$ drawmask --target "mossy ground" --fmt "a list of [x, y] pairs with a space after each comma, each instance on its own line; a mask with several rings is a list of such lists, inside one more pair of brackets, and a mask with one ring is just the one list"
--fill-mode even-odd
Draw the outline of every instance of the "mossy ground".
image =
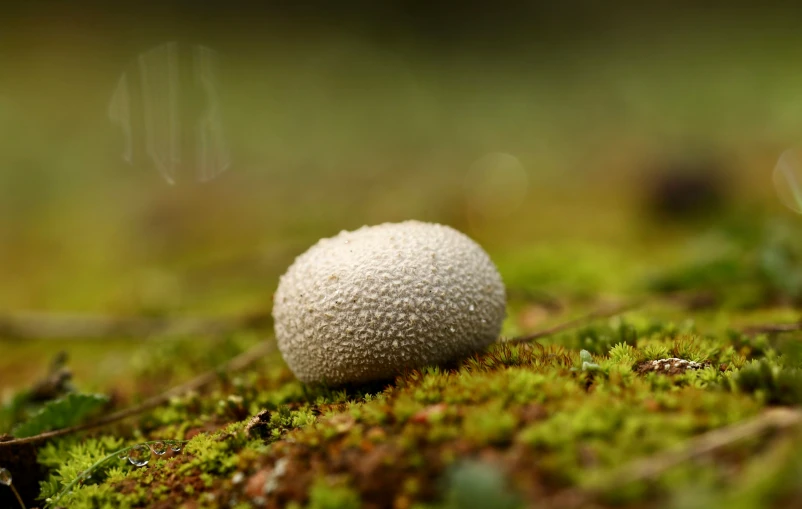
[[[305, 386], [294, 379], [276, 352], [242, 372], [222, 373], [213, 388], [173, 399], [168, 404], [121, 423], [86, 434], [57, 439], [26, 453], [36, 455], [40, 469], [16, 461], [15, 466], [39, 482], [38, 503], [43, 505], [100, 458], [124, 446], [148, 440], [188, 439], [181, 452], [155, 456], [142, 468], [117, 459], [98, 468], [54, 505], [74, 508], [117, 507], [322, 507], [553, 507], [566, 491], [587, 492], [586, 507], [789, 507], [802, 503], [801, 462], [793, 452], [802, 442], [802, 432], [753, 437], [663, 472], [654, 480], [606, 486], [606, 476], [622, 465], [684, 444], [694, 436], [751, 418], [770, 405], [795, 405], [802, 402], [802, 359], [797, 332], [774, 334], [743, 332], [747, 324], [793, 321], [797, 291], [782, 285], [749, 252], [773, 249], [792, 254], [796, 244], [789, 240], [740, 248], [737, 276], [718, 270], [732, 251], [707, 262], [668, 267], [632, 294], [641, 304], [619, 315], [590, 322], [530, 343], [507, 345], [501, 341], [486, 351], [448, 366], [409, 371], [392, 380], [361, 387], [334, 388]], [[210, 368], [264, 339], [259, 331], [228, 334], [220, 338], [166, 338], [136, 352], [126, 390], [120, 390], [110, 405], [123, 407]], [[518, 274], [509, 284], [511, 297], [505, 335], [546, 327], [610, 302], [576, 282], [573, 292], [563, 292], [537, 274]], [[677, 357], [694, 363], [692, 369], [653, 370], [649, 361]], [[587, 270], [578, 263], [553, 276], [561, 285]], [[524, 291], [536, 283], [548, 293], [533, 296]], [[512, 262], [501, 272], [518, 270]]]

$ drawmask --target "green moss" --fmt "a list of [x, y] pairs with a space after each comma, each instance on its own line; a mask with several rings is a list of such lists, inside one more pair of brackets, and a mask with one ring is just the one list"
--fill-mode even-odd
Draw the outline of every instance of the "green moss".
[[787, 367], [773, 363], [765, 359], [749, 361], [745, 366], [731, 374], [728, 378], [729, 383], [725, 386], [739, 391], [754, 395], [759, 399], [769, 404], [782, 405], [797, 405], [802, 403], [802, 369], [794, 367]]
[[[106, 436], [98, 439], [79, 440], [75, 438], [59, 439], [49, 443], [38, 450], [38, 462], [50, 471], [48, 476], [41, 484], [40, 500], [45, 501], [49, 506], [54, 498], [58, 498], [59, 504], [69, 504], [76, 507], [87, 507], [111, 493], [108, 489], [112, 483], [123, 481], [131, 471], [124, 468], [129, 463], [124, 457], [118, 460], [107, 461], [98, 467], [94, 466], [110, 454], [121, 449], [122, 440], [111, 436]], [[114, 493], [113, 501], [126, 508], [141, 498], [142, 493], [136, 493], [131, 496], [124, 496]], [[74, 484], [76, 480], [80, 480], [78, 484]]]
[[[505, 408], [503, 402], [497, 401], [489, 404], [474, 406], [465, 409], [462, 423], [464, 439], [480, 446], [491, 445], [502, 445], [511, 441], [515, 430], [519, 424], [517, 416]], [[440, 423], [433, 421], [436, 427]]]
[[475, 462], [464, 462], [454, 466], [449, 472], [446, 479], [445, 500], [441, 507], [449, 509], [457, 509], [470, 507], [477, 509], [516, 509], [524, 507], [518, 496], [511, 491], [502, 473], [498, 468], [487, 464]]
[[[593, 490], [593, 503], [600, 506], [755, 507], [763, 497], [788, 506], [801, 499], [793, 481], [799, 463], [782, 453], [769, 436], [738, 443], [699, 464], [691, 463], [667, 470], [652, 482], [599, 488], [594, 481], [637, 459], [677, 447], [702, 433], [736, 423], [759, 413], [767, 405], [795, 405], [802, 402], [802, 350], [799, 333], [748, 334], [739, 331], [748, 323], [795, 320], [794, 309], [773, 306], [772, 299], [792, 294], [767, 283], [751, 258], [745, 273], [727, 274], [726, 264], [709, 266], [705, 277], [738, 294], [725, 304], [696, 308], [673, 294], [615, 318], [597, 320], [526, 344], [494, 344], [485, 351], [449, 365], [406, 371], [394, 380], [358, 387], [307, 386], [295, 380], [278, 355], [272, 354], [240, 374], [219, 374], [215, 383], [95, 436], [54, 441], [39, 450], [39, 460], [48, 473], [41, 487], [42, 498], [51, 497], [102, 456], [127, 444], [150, 439], [192, 437], [181, 454], [136, 469], [124, 462], [102, 467], [64, 499], [70, 507], [146, 507], [158, 500], [178, 506], [197, 502], [201, 507], [260, 505], [303, 508], [382, 506], [413, 507], [481, 507], [487, 500], [490, 507], [517, 507], [545, 500], [563, 490]], [[592, 275], [590, 258], [579, 267], [559, 266], [565, 284], [577, 284], [573, 291], [560, 291], [562, 276], [519, 267], [506, 270], [520, 279], [511, 285], [511, 316], [505, 331], [522, 329], [524, 312], [542, 320], [544, 328], [598, 306], [587, 297], [617, 274]], [[199, 338], [181, 338], [138, 355], [133, 393], [142, 396], [152, 395], [246, 349], [260, 339], [246, 332], [197, 345]], [[666, 374], [649, 370], [649, 361], [676, 357], [703, 365]], [[531, 295], [524, 291], [528, 280], [549, 286], [556, 296]], [[702, 291], [689, 281], [700, 275], [690, 272], [672, 288], [686, 292]], [[802, 439], [795, 435], [784, 438], [786, 448], [798, 447]], [[767, 306], [747, 312], [742, 305], [750, 300]], [[639, 288], [638, 281], [619, 281], [620, 288]], [[530, 299], [550, 299], [544, 304], [531, 303]], [[738, 253], [752, 249], [741, 244]]]
[[313, 485], [310, 491], [309, 502], [306, 507], [308, 509], [360, 509], [362, 506], [359, 495], [352, 489], [347, 486], [340, 483], [333, 484], [324, 479], [318, 479]]
[[178, 467], [178, 473], [192, 473], [225, 475], [232, 472], [237, 468], [239, 461], [237, 452], [244, 448], [251, 442], [258, 443], [258, 441], [250, 439], [244, 430], [246, 421], [230, 424], [225, 429], [213, 434], [200, 433], [191, 439], [185, 446], [185, 453], [192, 458]]
[[[601, 473], [643, 456], [666, 450], [704, 431], [725, 426], [756, 414], [763, 405], [796, 401], [800, 352], [783, 341], [768, 346], [725, 333], [701, 336], [692, 326], [634, 319], [610, 321], [553, 337], [550, 344], [499, 344], [452, 367], [411, 371], [380, 390], [304, 387], [285, 375], [243, 376], [207, 393], [177, 399], [138, 422], [152, 432], [180, 436], [191, 428], [229, 422], [217, 431], [197, 433], [186, 445], [182, 455], [168, 461], [158, 460], [143, 469], [112, 465], [71, 494], [70, 502], [87, 507], [115, 504], [134, 508], [147, 499], [193, 500], [203, 493], [243, 493], [231, 480], [239, 473], [246, 477], [262, 470], [275, 477], [268, 497], [281, 496], [281, 485], [293, 486], [294, 498], [281, 500], [311, 507], [356, 507], [388, 497], [409, 503], [438, 501], [446, 507], [458, 507], [463, 486], [449, 465], [459, 465], [470, 455], [497, 452], [500, 466], [512, 467], [511, 450], [525, 467], [505, 480], [525, 492], [530, 475], [549, 481], [538, 490], [586, 484], [588, 468]], [[40, 461], [52, 471], [42, 494], [47, 497], [120, 442], [72, 440], [52, 443], [40, 452]], [[711, 363], [707, 367], [670, 376], [657, 372], [637, 373], [641, 362], [670, 356]], [[632, 503], [652, 497], [651, 491], [632, 486], [603, 495], [611, 501]], [[250, 417], [232, 418], [262, 403], [268, 409], [258, 435], [246, 432]], [[587, 344], [587, 337], [599, 352], [584, 360], [571, 345]], [[285, 476], [272, 473], [279, 460], [287, 459], [296, 473]], [[681, 485], [700, 481], [690, 475], [670, 481]], [[495, 480], [483, 489], [495, 494], [501, 481]], [[744, 361], [751, 352], [759, 352], [760, 360]], [[598, 366], [593, 370], [576, 369], [585, 362]], [[373, 491], [372, 483], [390, 483]], [[64, 463], [64, 455], [75, 457]]]

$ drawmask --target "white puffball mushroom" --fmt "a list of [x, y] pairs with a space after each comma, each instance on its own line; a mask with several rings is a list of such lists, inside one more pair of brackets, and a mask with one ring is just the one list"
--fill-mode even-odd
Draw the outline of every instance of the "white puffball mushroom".
[[273, 316], [278, 347], [290, 369], [302, 381], [308, 383], [322, 382], [334, 385], [391, 378], [405, 369], [448, 362], [482, 350], [497, 339], [505, 315], [506, 301], [505, 288], [496, 267], [482, 248], [467, 236], [447, 226], [416, 221], [406, 221], [362, 228], [321, 240], [297, 258], [280, 280], [274, 299]]

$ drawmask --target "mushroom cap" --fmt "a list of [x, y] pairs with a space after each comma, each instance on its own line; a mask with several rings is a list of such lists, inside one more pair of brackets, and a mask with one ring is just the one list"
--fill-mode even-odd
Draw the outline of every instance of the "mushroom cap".
[[274, 298], [273, 317], [279, 350], [292, 372], [302, 381], [308, 383], [322, 382], [334, 385], [391, 378], [406, 369], [451, 361], [482, 350], [498, 338], [505, 315], [506, 301], [505, 288], [496, 267], [482, 248], [467, 236], [447, 226], [415, 221], [361, 227], [351, 232], [344, 231], [332, 238], [323, 239], [299, 256], [280, 279]]

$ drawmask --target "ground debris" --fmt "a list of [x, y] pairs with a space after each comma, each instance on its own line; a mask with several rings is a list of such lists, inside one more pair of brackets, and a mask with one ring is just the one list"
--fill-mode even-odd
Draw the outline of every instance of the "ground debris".
[[644, 374], [650, 372], [657, 372], [672, 375], [676, 375], [681, 374], [688, 370], [697, 370], [707, 368], [707, 364], [672, 357], [672, 358], [657, 359], [641, 363], [636, 367], [636, 371], [640, 374]]

